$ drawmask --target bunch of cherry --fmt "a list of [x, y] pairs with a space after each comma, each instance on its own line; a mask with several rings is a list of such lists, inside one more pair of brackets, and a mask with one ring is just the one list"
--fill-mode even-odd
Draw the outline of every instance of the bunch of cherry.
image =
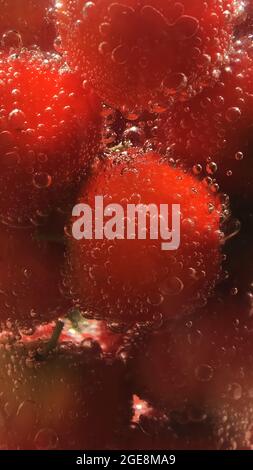
[[[253, 449], [253, 273], [252, 257], [253, 215], [251, 206], [253, 181], [253, 0], [25, 0], [0, 0], [0, 366], [0, 449]], [[88, 204], [95, 213], [95, 198], [103, 195], [105, 204], [138, 205], [180, 204], [181, 242], [176, 251], [161, 251], [161, 239], [136, 238], [100, 237], [78, 240], [72, 236], [72, 207], [78, 203]]]

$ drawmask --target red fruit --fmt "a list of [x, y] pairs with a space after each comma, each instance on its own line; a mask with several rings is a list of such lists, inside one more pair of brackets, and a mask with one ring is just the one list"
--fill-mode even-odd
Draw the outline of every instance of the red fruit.
[[46, 354], [47, 343], [38, 341], [33, 343], [4, 343], [2, 339], [0, 351], [1, 375], [0, 379], [1, 387], [1, 405], [0, 444], [2, 449], [26, 449], [30, 450], [71, 449], [102, 449], [111, 448], [116, 437], [129, 422], [131, 415], [131, 396], [127, 388], [124, 376], [124, 371], [120, 362], [108, 360], [102, 353], [97, 343], [79, 346], [69, 343], [61, 344]]
[[[182, 429], [182, 422], [189, 425], [195, 422], [210, 423], [214, 431], [218, 447], [222, 445], [219, 427], [223, 426], [223, 438], [226, 431], [233, 437], [233, 432], [229, 431], [229, 423], [238, 416], [237, 430], [238, 446], [242, 447], [245, 443], [245, 433], [252, 424], [253, 355], [252, 350], [252, 322], [249, 311], [230, 299], [220, 303], [216, 302], [199, 316], [192, 318], [186, 322], [177, 322], [164, 329], [143, 336], [139, 329], [136, 344], [133, 334], [128, 338], [133, 347], [131, 353], [133, 357], [133, 369], [134, 392], [169, 413], [171, 426], [174, 430]], [[244, 415], [244, 423], [240, 418]]]
[[172, 0], [128, 0], [116, 2], [109, 0], [97, 0], [84, 2], [80, 0], [64, 0], [57, 3], [56, 14], [57, 24], [63, 48], [71, 65], [77, 66], [102, 98], [112, 106], [130, 110], [135, 107], [147, 108], [158, 103], [166, 106], [172, 99], [185, 99], [194, 94], [216, 78], [220, 67], [224, 61], [232, 37], [233, 19], [238, 13], [238, 3], [232, 0], [209, 0], [208, 2], [183, 0], [179, 2]]
[[172, 158], [182, 160], [189, 166], [194, 167], [195, 172], [201, 172], [201, 166], [208, 175], [222, 182], [222, 189], [228, 189], [233, 192], [245, 190], [246, 184], [250, 186], [249, 175], [253, 166], [251, 160], [253, 113], [252, 109], [253, 99], [253, 68], [252, 39], [248, 37], [236, 42], [236, 48], [230, 59], [230, 65], [224, 68], [220, 79], [214, 87], [207, 88], [199, 95], [186, 103], [177, 104], [161, 121], [158, 125], [158, 141], [166, 142], [167, 154]]
[[88, 90], [84, 90], [81, 79], [76, 73], [72, 73], [56, 55], [44, 55], [38, 52], [22, 51], [18, 54], [8, 56], [2, 53], [0, 57], [0, 145], [2, 153], [0, 167], [0, 217], [12, 223], [23, 222], [45, 214], [53, 208], [66, 207], [72, 190], [78, 188], [78, 182], [85, 174], [88, 164], [99, 147], [100, 124], [99, 105], [95, 96]]
[[39, 235], [30, 230], [23, 229], [15, 230], [0, 226], [0, 244], [1, 248], [0, 261], [0, 323], [4, 326], [8, 319], [10, 324], [29, 328], [33, 325], [55, 319], [60, 316], [64, 316], [70, 303], [64, 296], [61, 280], [61, 272], [64, 260], [64, 249], [63, 245], [53, 242], [39, 240]]
[[35, 44], [46, 50], [52, 50], [55, 36], [55, 30], [53, 20], [50, 16], [49, 10], [53, 4], [53, 0], [26, 0], [25, 4], [19, 0], [0, 0], [0, 43], [3, 48], [30, 46]]
[[[159, 155], [152, 152], [144, 153], [138, 149], [133, 148], [108, 157], [82, 190], [79, 202], [88, 204], [92, 209], [95, 218], [95, 196], [104, 195], [104, 208], [109, 204], [120, 204], [124, 210], [125, 239], [117, 239], [116, 230], [111, 240], [105, 237], [101, 240], [96, 239], [93, 226], [92, 239], [77, 240], [73, 237], [70, 241], [70, 273], [72, 289], [76, 294], [75, 301], [85, 309], [90, 310], [94, 317], [118, 322], [147, 321], [161, 315], [166, 319], [188, 313], [204, 301], [219, 277], [221, 257], [220, 248], [220, 227], [221, 205], [218, 197], [210, 193], [202, 183], [183, 171], [173, 168], [160, 159]], [[127, 239], [126, 225], [128, 204], [140, 204], [144, 207], [154, 203], [159, 210], [161, 204], [168, 204], [169, 226], [171, 230], [171, 220], [172, 204], [181, 204], [181, 243], [178, 249], [173, 251], [162, 251], [162, 238], [159, 231], [158, 239], [150, 239], [150, 232], [145, 239], [138, 239], [135, 224], [135, 240], [133, 231]], [[149, 211], [147, 227], [149, 227], [151, 215]]]

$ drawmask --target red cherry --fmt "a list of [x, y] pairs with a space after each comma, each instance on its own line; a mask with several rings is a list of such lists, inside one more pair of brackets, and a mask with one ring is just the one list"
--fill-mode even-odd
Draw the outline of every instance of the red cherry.
[[72, 343], [62, 343], [54, 349], [48, 351], [49, 342], [38, 341], [33, 343], [13, 342], [5, 342], [1, 339], [0, 355], [1, 369], [1, 406], [0, 443], [2, 449], [27, 449], [31, 450], [70, 449], [102, 449], [111, 448], [118, 435], [131, 420], [131, 397], [124, 378], [124, 370], [119, 361], [111, 361], [103, 355], [97, 343], [90, 343], [77, 346]]
[[218, 82], [212, 87], [207, 88], [199, 95], [188, 102], [175, 105], [168, 114], [163, 117], [158, 125], [158, 140], [166, 143], [167, 153], [171, 158], [184, 161], [187, 166], [193, 167], [194, 171], [198, 173], [202, 170], [211, 178], [216, 178], [221, 184], [221, 189], [237, 194], [250, 188], [251, 184], [249, 176], [252, 168], [251, 156], [252, 144], [252, 132], [253, 114], [252, 109], [253, 87], [253, 68], [252, 41], [249, 37], [237, 41], [235, 50], [230, 57], [230, 65], [225, 67]]
[[44, 55], [38, 52], [21, 51], [17, 54], [8, 56], [2, 53], [0, 57], [0, 109], [0, 143], [2, 155], [0, 166], [0, 216], [6, 221], [18, 223], [39, 217], [48, 213], [53, 208], [64, 207], [69, 203], [71, 192], [78, 187], [78, 182], [85, 174], [89, 162], [99, 147], [100, 125], [99, 103], [90, 90], [84, 90], [82, 81], [76, 73], [72, 73], [59, 57], [50, 54]]
[[[125, 239], [118, 239], [115, 231], [111, 239], [104, 237], [100, 240], [96, 238], [93, 224], [92, 239], [77, 240], [72, 236], [70, 240], [70, 280], [77, 305], [80, 305], [96, 318], [125, 323], [136, 321], [153, 321], [162, 315], [165, 319], [190, 313], [199, 304], [203, 303], [219, 277], [221, 260], [220, 231], [221, 204], [219, 198], [208, 191], [204, 184], [185, 172], [171, 167], [153, 152], [144, 153], [139, 149], [132, 148], [115, 154], [105, 160], [84, 187], [78, 202], [87, 204], [92, 208], [93, 220], [97, 217], [95, 213], [95, 196], [104, 195], [104, 208], [109, 204], [120, 204], [124, 210], [125, 217], [123, 222], [125, 233]], [[159, 209], [161, 204], [168, 204], [170, 230], [172, 204], [181, 204], [181, 243], [178, 249], [171, 251], [162, 251], [161, 243], [164, 241], [159, 232], [158, 239], [150, 239], [150, 234], [144, 239], [139, 239], [135, 229], [135, 238], [126, 236], [126, 225], [128, 204], [141, 204], [145, 206], [155, 204]], [[73, 222], [79, 221], [77, 217]]]
[[[167, 412], [170, 417], [170, 422], [173, 429], [183, 429], [182, 423], [188, 425], [195, 422], [211, 423], [218, 447], [223, 445], [220, 439], [219, 428], [223, 427], [223, 438], [226, 432], [233, 438], [233, 433], [229, 433], [229, 423], [238, 416], [237, 430], [238, 436], [238, 448], [246, 445], [246, 433], [252, 422], [252, 393], [253, 381], [252, 366], [253, 362], [252, 347], [252, 322], [249, 311], [234, 300], [229, 299], [219, 303], [215, 300], [201, 315], [190, 318], [187, 322], [183, 321], [172, 324], [166, 329], [147, 334], [146, 340], [139, 342], [143, 337], [140, 330], [136, 331], [136, 341], [133, 334], [129, 337], [129, 341], [133, 346], [131, 353], [133, 360], [132, 366], [135, 393]], [[244, 423], [238, 418], [244, 416]]]
[[185, 99], [198, 91], [213, 80], [225, 58], [232, 38], [233, 20], [238, 14], [237, 3], [232, 0], [210, 0], [210, 2], [181, 0], [180, 2], [163, 0], [128, 0], [116, 2], [109, 0], [97, 0], [85, 2], [81, 0], [64, 0], [56, 4], [56, 17], [63, 50], [66, 51], [69, 62], [85, 74], [101, 97], [112, 106], [129, 110], [135, 107], [147, 108], [158, 103], [166, 105], [173, 99]]
[[0, 226], [0, 244], [1, 248], [0, 263], [0, 321], [3, 325], [9, 320], [8, 326], [13, 325], [29, 328], [39, 323], [49, 321], [65, 315], [67, 310], [70, 306], [70, 302], [64, 295], [64, 291], [61, 280], [61, 271], [63, 270], [64, 258], [64, 248], [63, 244], [39, 239], [40, 235], [33, 230], [21, 229], [15, 230]]
[[46, 50], [52, 50], [55, 37], [55, 30], [53, 20], [50, 16], [49, 10], [53, 5], [53, 0], [26, 0], [25, 5], [19, 0], [0, 0], [0, 44], [5, 49], [30, 46], [35, 44]]

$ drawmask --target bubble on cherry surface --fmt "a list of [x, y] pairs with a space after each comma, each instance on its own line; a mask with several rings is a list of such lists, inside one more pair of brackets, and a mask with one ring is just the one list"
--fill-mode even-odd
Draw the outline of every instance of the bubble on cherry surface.
[[199, 380], [201, 382], [209, 382], [213, 377], [214, 371], [212, 367], [210, 365], [206, 364], [201, 364], [196, 368], [195, 373], [197, 380]]
[[96, 7], [95, 3], [91, 1], [86, 1], [83, 7], [83, 18], [85, 19], [90, 17], [94, 11], [95, 7]]
[[34, 176], [33, 179], [33, 183], [36, 188], [39, 189], [47, 188], [51, 186], [52, 182], [52, 178], [49, 174], [41, 172], [37, 172]]
[[58, 445], [59, 439], [58, 435], [57, 434], [53, 429], [47, 428], [43, 428], [39, 430], [35, 436], [34, 441], [35, 446], [37, 450], [49, 450], [56, 449]]
[[176, 296], [180, 294], [183, 290], [184, 289], [184, 285], [181, 279], [177, 277], [176, 277], [171, 276], [164, 280], [164, 281], [160, 286], [161, 293], [165, 296]]
[[156, 307], [161, 305], [164, 301], [164, 297], [160, 293], [154, 292], [155, 293], [151, 293], [147, 298], [147, 302], [152, 306], [154, 306]]
[[[221, 1], [219, 6], [212, 0], [208, 9], [200, 3], [190, 5], [184, 0], [172, 4], [165, 8], [152, 0], [150, 4], [146, 3], [140, 6], [136, 0], [130, 5], [103, 1], [99, 7], [95, 1], [80, 2], [73, 10], [65, 1], [57, 2], [56, 17], [61, 38], [72, 65], [80, 67], [83, 73], [87, 75], [102, 98], [116, 108], [123, 110], [124, 106], [129, 110], [137, 103], [141, 109], [148, 109], [151, 102], [166, 109], [172, 99], [185, 100], [200, 91], [206, 83], [210, 83], [219, 76], [220, 67], [226, 60], [226, 55], [229, 48], [234, 20], [239, 14], [234, 2]], [[114, 96], [112, 96], [111, 83], [114, 84]]]
[[11, 49], [17, 49], [21, 48], [23, 44], [22, 37], [18, 31], [12, 30], [8, 30], [2, 34], [1, 43], [1, 44], [3, 48], [8, 50]]
[[144, 143], [145, 139], [145, 133], [143, 129], [137, 126], [127, 127], [123, 134], [123, 142], [127, 143], [131, 143], [134, 146], [140, 146]]
[[175, 73], [170, 75], [162, 82], [161, 87], [165, 96], [172, 96], [182, 89], [186, 88], [188, 79], [186, 75], [182, 73]]
[[19, 109], [13, 109], [15, 110], [11, 111], [8, 117], [11, 127], [15, 130], [21, 130], [24, 128], [25, 122], [26, 117], [23, 111]]

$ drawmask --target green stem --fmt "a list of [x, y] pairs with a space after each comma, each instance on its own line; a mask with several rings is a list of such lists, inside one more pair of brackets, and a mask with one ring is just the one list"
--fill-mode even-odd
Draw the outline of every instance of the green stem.
[[53, 350], [55, 349], [58, 344], [59, 339], [65, 324], [62, 320], [58, 320], [52, 333], [51, 337], [44, 347], [42, 352], [36, 354], [36, 359], [39, 360], [44, 360], [49, 353]]

